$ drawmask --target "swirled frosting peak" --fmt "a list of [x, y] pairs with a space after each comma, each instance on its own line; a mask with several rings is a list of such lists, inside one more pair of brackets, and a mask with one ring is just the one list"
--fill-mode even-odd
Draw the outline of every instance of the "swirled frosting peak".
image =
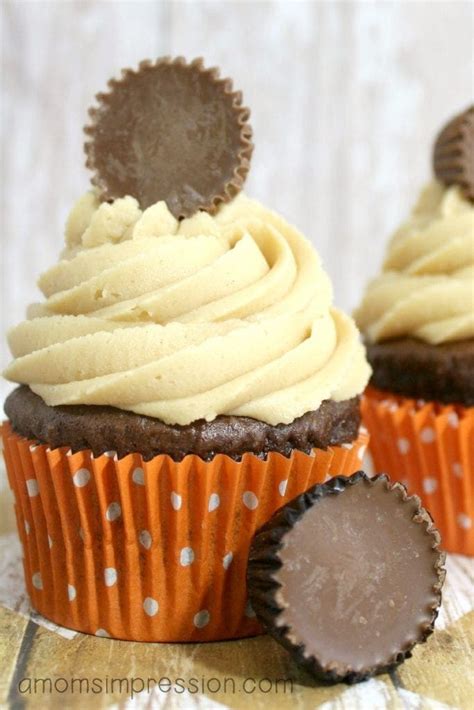
[[395, 234], [389, 244], [382, 274], [368, 285], [363, 301], [355, 316], [358, 325], [370, 342], [377, 342], [395, 338], [411, 336], [432, 344], [436, 344], [474, 338], [474, 205], [464, 198], [458, 186], [446, 188], [438, 182], [432, 182], [424, 190], [410, 217]]
[[8, 333], [13, 359], [5, 374], [8, 379], [29, 385], [48, 405], [109, 405], [153, 417], [171, 424], [187, 424], [201, 418], [211, 420], [220, 414], [246, 415], [272, 424], [288, 423], [306, 412], [317, 409], [324, 399], [344, 400], [363, 392], [370, 373], [354, 322], [332, 306], [332, 287], [311, 244], [281, 217], [241, 195], [212, 217], [204, 212], [178, 222], [162, 201], [143, 211], [131, 196], [100, 204], [94, 193], [88, 193], [74, 206], [66, 225], [66, 247], [59, 262], [38, 279], [46, 301], [29, 307], [28, 319]]

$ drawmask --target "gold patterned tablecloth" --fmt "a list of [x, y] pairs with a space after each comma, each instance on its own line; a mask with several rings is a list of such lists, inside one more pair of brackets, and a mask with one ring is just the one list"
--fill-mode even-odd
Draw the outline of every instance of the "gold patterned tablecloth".
[[416, 648], [412, 658], [392, 672], [352, 687], [346, 685], [322, 686], [300, 671], [281, 647], [268, 636], [238, 641], [203, 644], [147, 644], [123, 642], [88, 636], [58, 628], [31, 612], [22, 579], [21, 548], [15, 533], [10, 494], [5, 491], [0, 498], [0, 706], [12, 708], [154, 708], [273, 708], [322, 708], [326, 710], [359, 710], [378, 709], [440, 710], [448, 708], [471, 710], [474, 706], [474, 560], [452, 555], [448, 557], [444, 600], [435, 632], [425, 644]]

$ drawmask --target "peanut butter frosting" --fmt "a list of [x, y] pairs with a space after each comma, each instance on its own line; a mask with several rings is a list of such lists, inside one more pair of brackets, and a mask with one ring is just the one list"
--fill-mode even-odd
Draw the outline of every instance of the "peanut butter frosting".
[[458, 186], [444, 187], [440, 182], [432, 182], [423, 191], [411, 215], [395, 234], [389, 244], [382, 274], [369, 284], [361, 305], [355, 314], [356, 322], [369, 342], [378, 342], [390, 339], [410, 336], [435, 345], [448, 342], [474, 338], [474, 205], [465, 198]]
[[187, 424], [202, 418], [210, 421], [220, 414], [247, 416], [272, 424], [289, 423], [306, 412], [318, 409], [323, 400], [343, 401], [362, 393], [371, 373], [353, 320], [332, 306], [332, 287], [310, 242], [278, 215], [242, 194], [212, 216], [203, 212], [178, 222], [162, 201], [142, 211], [137, 201], [129, 196], [101, 204], [95, 192], [85, 194], [73, 208], [66, 224], [66, 245], [59, 262], [41, 276], [38, 283], [46, 301], [29, 307], [28, 319], [9, 331], [9, 343], [14, 359], [5, 372], [7, 379], [27, 385], [49, 405], [108, 405], [160, 419], [168, 424]]

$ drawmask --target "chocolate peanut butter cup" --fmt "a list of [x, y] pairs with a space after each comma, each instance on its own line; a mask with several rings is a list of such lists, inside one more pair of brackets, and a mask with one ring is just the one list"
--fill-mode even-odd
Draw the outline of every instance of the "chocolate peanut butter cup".
[[474, 105], [452, 119], [440, 132], [435, 142], [433, 154], [433, 166], [436, 177], [446, 185], [459, 185], [467, 198], [474, 202]]
[[94, 171], [92, 182], [98, 189], [102, 200], [111, 200], [129, 195], [137, 198], [142, 210], [163, 199], [176, 218], [189, 217], [201, 209], [213, 214], [220, 204], [229, 201], [241, 190], [249, 169], [253, 145], [251, 141], [252, 131], [248, 121], [250, 111], [242, 105], [242, 93], [233, 90], [231, 79], [221, 79], [217, 68], [204, 68], [202, 58], [188, 63], [181, 57], [172, 60], [166, 57], [153, 62], [143, 61], [137, 70], [124, 69], [121, 78], [109, 81], [110, 92], [96, 95], [98, 105], [89, 111], [92, 121], [84, 130], [90, 139], [85, 143], [88, 167]]
[[248, 561], [248, 587], [252, 606], [263, 625], [310, 673], [327, 682], [357, 682], [395, 666], [408, 657], [414, 645], [425, 640], [433, 630], [441, 599], [441, 590], [444, 580], [444, 554], [439, 550], [440, 538], [429, 514], [421, 507], [419, 498], [407, 495], [404, 485], [393, 483], [384, 475], [370, 479], [361, 471], [349, 477], [337, 477], [314, 487], [284, 506], [254, 537]]

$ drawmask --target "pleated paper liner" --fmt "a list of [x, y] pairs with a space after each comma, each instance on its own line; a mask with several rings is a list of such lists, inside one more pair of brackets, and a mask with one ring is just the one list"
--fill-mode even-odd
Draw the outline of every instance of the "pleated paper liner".
[[425, 507], [429, 510], [442, 537], [442, 546], [447, 551], [474, 556], [474, 408], [419, 401], [368, 388], [363, 398], [362, 407], [363, 420], [370, 433], [370, 449], [376, 472], [387, 472], [391, 478], [402, 482], [407, 486], [409, 494], [419, 494]]
[[26, 584], [34, 609], [57, 624], [87, 633], [139, 641], [204, 641], [252, 636], [264, 632], [247, 601], [246, 570], [250, 541], [257, 528], [267, 521], [278, 508], [313, 485], [337, 474], [349, 475], [358, 470], [369, 438], [363, 429], [354, 443], [313, 452], [313, 456], [295, 451], [290, 458], [271, 452], [265, 461], [247, 453], [239, 463], [222, 454], [207, 462], [191, 454], [178, 464], [164, 454], [146, 462], [136, 453], [118, 460], [113, 452], [95, 458], [89, 450], [73, 454], [65, 448], [52, 450], [14, 434], [8, 422], [1, 427], [9, 482], [15, 495], [17, 524], [23, 547]]

